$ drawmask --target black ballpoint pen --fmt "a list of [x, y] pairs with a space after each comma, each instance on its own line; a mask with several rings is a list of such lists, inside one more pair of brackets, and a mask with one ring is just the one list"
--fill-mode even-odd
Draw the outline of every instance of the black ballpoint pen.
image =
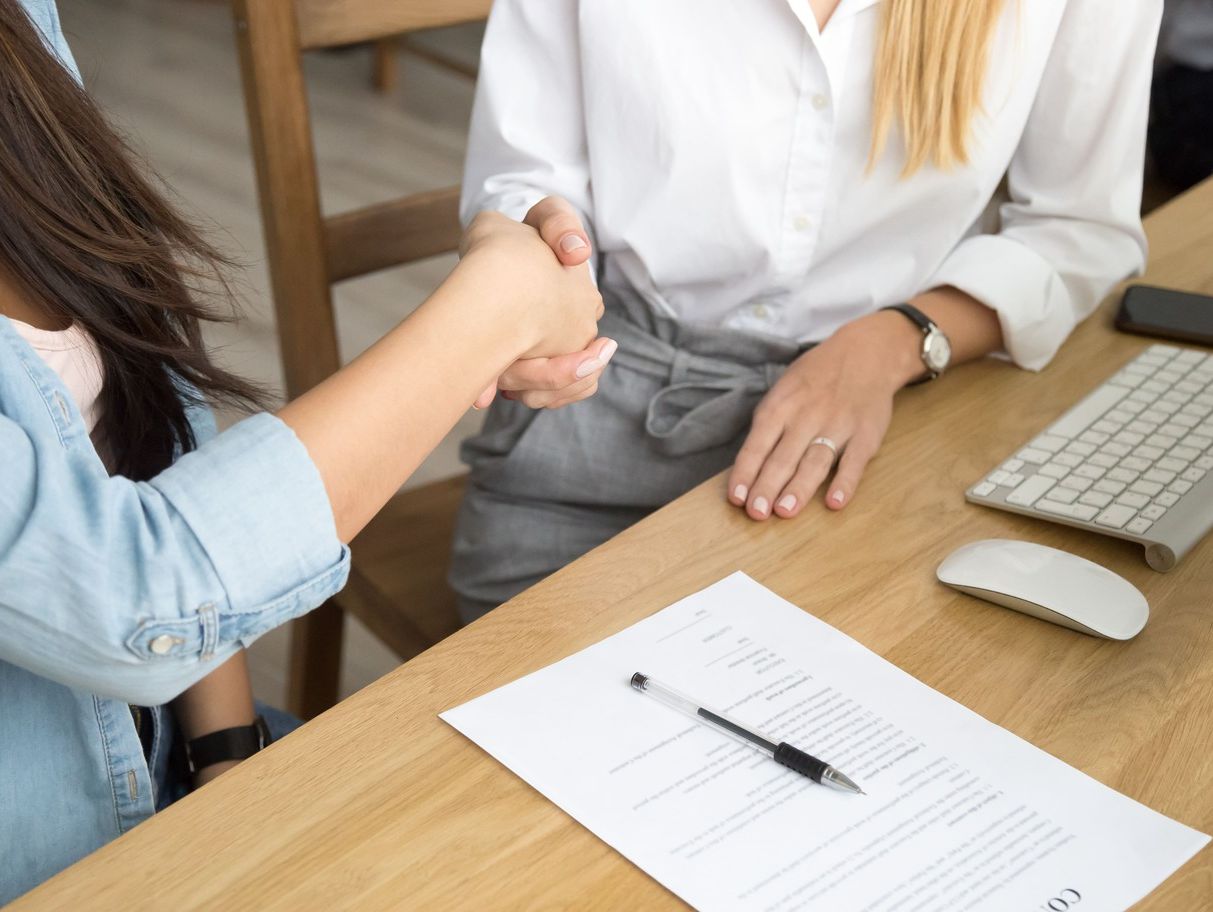
[[861, 794], [866, 794], [855, 782], [832, 766], [785, 742], [777, 743], [761, 734], [748, 729], [728, 717], [698, 705], [687, 697], [637, 671], [631, 678], [631, 686], [638, 691], [648, 694], [667, 704], [744, 740], [770, 754], [774, 760], [822, 785], [828, 784], [845, 791]]

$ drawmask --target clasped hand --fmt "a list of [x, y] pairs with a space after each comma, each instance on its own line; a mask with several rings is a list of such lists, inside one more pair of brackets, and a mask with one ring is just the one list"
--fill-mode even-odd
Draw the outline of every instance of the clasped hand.
[[[600, 377], [617, 349], [617, 342], [590, 332], [577, 341], [585, 347], [572, 352], [553, 357], [524, 358], [515, 362], [489, 387], [478, 396], [473, 407], [484, 408], [491, 404], [499, 390], [504, 398], [520, 401], [530, 408], [556, 409], [592, 396], [597, 392]], [[588, 263], [592, 254], [591, 242], [575, 209], [566, 201], [558, 197], [548, 197], [538, 203], [527, 214], [522, 223], [535, 230], [564, 266], [584, 272], [583, 282], [593, 289]], [[478, 235], [500, 229], [504, 217], [491, 213], [481, 213], [470, 227], [464, 245], [465, 251]], [[601, 301], [596, 316], [601, 316]]]

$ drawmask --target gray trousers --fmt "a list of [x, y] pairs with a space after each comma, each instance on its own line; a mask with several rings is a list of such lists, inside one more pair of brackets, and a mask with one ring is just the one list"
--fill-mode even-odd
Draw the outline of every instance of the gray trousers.
[[732, 464], [759, 400], [801, 350], [793, 341], [680, 323], [656, 312], [632, 289], [602, 288], [606, 309], [599, 332], [618, 341], [619, 350], [603, 375], [597, 396], [557, 411], [537, 411], [499, 397], [490, 410], [482, 433], [465, 442], [461, 455], [472, 471], [454, 536], [450, 577], [464, 621], [470, 622]]

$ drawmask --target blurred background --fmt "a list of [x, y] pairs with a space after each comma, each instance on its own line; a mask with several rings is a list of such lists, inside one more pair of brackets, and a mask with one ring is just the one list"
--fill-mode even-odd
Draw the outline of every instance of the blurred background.
[[[217, 328], [209, 335], [229, 367], [278, 391], [282, 380], [231, 14], [225, 0], [58, 0], [64, 27], [87, 86], [218, 246], [245, 267], [237, 277], [243, 317], [239, 324]], [[470, 26], [425, 33], [390, 46], [360, 46], [307, 55], [307, 70], [324, 210], [336, 212], [459, 182], [482, 28]], [[1168, 0], [1156, 74], [1144, 207], [1147, 211], [1213, 172], [1213, 0]], [[451, 257], [442, 257], [341, 284], [335, 289], [343, 359], [354, 357], [418, 305], [452, 267]], [[342, 698], [397, 666], [396, 656], [347, 614]], [[283, 627], [262, 638], [249, 652], [255, 695], [279, 707], [285, 703], [289, 630]], [[458, 442], [475, 431], [480, 417], [471, 411], [409, 484], [418, 484], [459, 473]]]

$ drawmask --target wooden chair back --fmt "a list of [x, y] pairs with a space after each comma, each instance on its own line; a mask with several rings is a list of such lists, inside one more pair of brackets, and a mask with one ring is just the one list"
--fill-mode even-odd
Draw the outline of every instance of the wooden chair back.
[[[233, 10], [287, 395], [297, 397], [341, 367], [332, 291], [336, 282], [455, 250], [459, 244], [458, 187], [447, 187], [333, 215], [323, 215], [303, 65], [303, 52], [479, 20], [487, 16], [491, 0], [233, 0]], [[290, 706], [303, 717], [310, 717], [335, 702], [340, 659], [343, 608], [352, 611], [404, 658], [417, 653], [457, 626], [452, 597], [444, 582], [450, 531], [462, 487], [462, 478], [402, 494], [385, 512], [420, 522], [426, 541], [400, 541], [400, 552], [418, 558], [393, 571], [390, 542], [370, 541], [376, 534], [407, 535], [408, 529], [388, 514], [361, 534], [353, 549], [379, 556], [381, 568], [397, 577], [394, 585], [376, 581], [356, 555], [349, 594], [297, 621], [293, 633]], [[392, 591], [409, 594], [410, 605], [393, 604]], [[439, 539], [441, 552], [435, 561], [434, 548]]]

